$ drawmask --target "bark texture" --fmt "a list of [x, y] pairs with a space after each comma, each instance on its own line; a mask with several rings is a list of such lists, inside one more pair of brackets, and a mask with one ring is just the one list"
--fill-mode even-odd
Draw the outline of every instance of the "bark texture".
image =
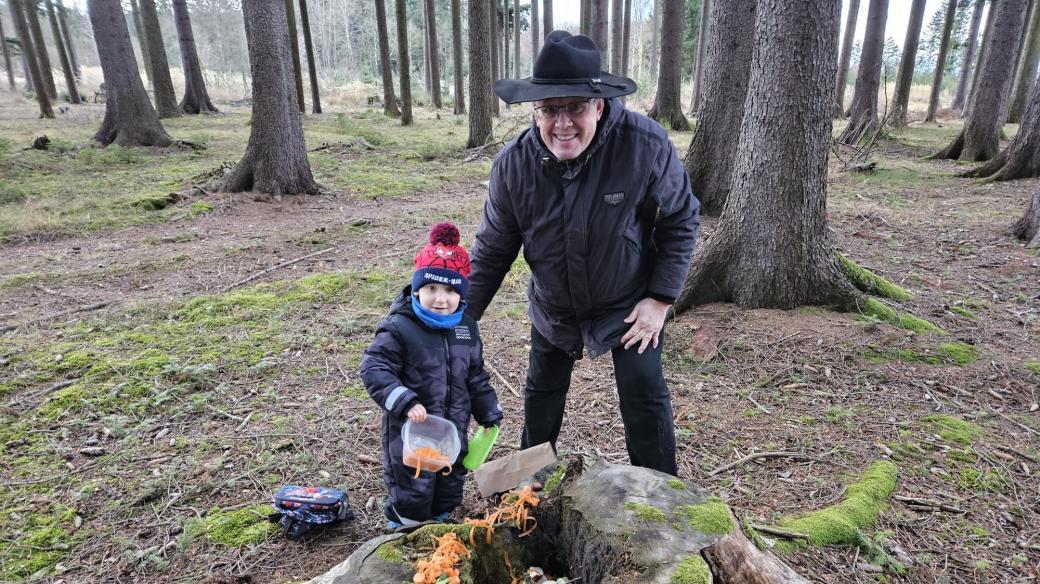
[[252, 79], [252, 99], [253, 105], [249, 141], [243, 158], [221, 184], [221, 190], [232, 192], [253, 191], [275, 195], [292, 194], [318, 194], [320, 189], [313, 179], [307, 156], [301, 119], [297, 107], [289, 45], [290, 37], [285, 3], [271, 0], [244, 0], [242, 6]]
[[[702, 88], [702, 80], [704, 76], [705, 62], [708, 45], [708, 25], [712, 18], [712, 0], [702, 0], [699, 30], [698, 43], [695, 62], [692, 94], [689, 115], [698, 117], [698, 124], [700, 124], [699, 111]], [[749, 50], [747, 63], [740, 63], [741, 69], [745, 71], [745, 81], [751, 54]], [[750, 45], [751, 39], [745, 39], [744, 44]], [[754, 27], [753, 17], [749, 26]]]
[[611, 16], [610, 29], [611, 35], [610, 58], [610, 72], [617, 74], [621, 71], [622, 66], [621, 61], [622, 55], [623, 19], [623, 0], [612, 0], [611, 7]]
[[383, 90], [383, 104], [384, 114], [391, 117], [400, 117], [401, 113], [395, 94], [391, 67], [388, 31], [384, 0], [375, 0], [377, 32], [380, 57], [380, 66]]
[[441, 80], [439, 57], [439, 46], [437, 34], [436, 15], [434, 0], [425, 0], [425, 7], [427, 23], [428, 47], [429, 45], [428, 57], [429, 59], [433, 106], [438, 109], [442, 107]]
[[[53, 36], [61, 64], [69, 96], [69, 101], [74, 104], [80, 104], [82, 101], [76, 86], [74, 72], [70, 63], [53, 4], [52, 0], [45, 0]], [[6, 42], [2, 40], [5, 37], [0, 32], [0, 40], [5, 46], [5, 55], [6, 53]]]
[[502, 31], [501, 38], [502, 45], [501, 58], [501, 78], [508, 78], [510, 73], [510, 19], [509, 0], [502, 0], [502, 9], [500, 15], [500, 27]]
[[541, 26], [539, 0], [531, 0], [530, 9], [530, 33], [532, 45], [532, 71], [534, 61], [536, 60], [540, 49], [542, 37], [541, 32]]
[[1027, 241], [1027, 247], [1033, 248], [1040, 247], [1040, 185], [1034, 192], [1029, 206], [1025, 213], [1013, 226], [1013, 234], [1018, 238]]
[[967, 39], [968, 43], [965, 52], [956, 91], [953, 107], [959, 110], [963, 110], [967, 95], [968, 81], [971, 76], [973, 64], [978, 43], [977, 41], [985, 0], [975, 0], [975, 5]]
[[1028, 0], [1000, 0], [996, 5], [990, 46], [985, 48], [985, 59], [978, 75], [978, 84], [970, 111], [963, 129], [948, 147], [935, 154], [933, 158], [980, 162], [991, 159], [998, 154], [1000, 136], [1011, 89], [1012, 74], [1019, 41], [1023, 31]]
[[39, 0], [22, 0], [26, 18], [32, 38], [42, 78], [47, 87], [48, 95], [53, 99], [57, 97], [56, 86], [53, 78], [52, 67], [46, 45], [44, 35], [39, 20]]
[[989, 9], [985, 27], [975, 63], [975, 70], [967, 97], [967, 108], [962, 111], [962, 117], [967, 117], [974, 102], [974, 98], [982, 68], [982, 64], [984, 63], [987, 49], [990, 44], [996, 10], [996, 5], [998, 0], [989, 0]]
[[1011, 123], [1020, 123], [1025, 110], [1028, 96], [1037, 79], [1037, 68], [1040, 63], [1040, 2], [1034, 0], [1026, 36], [1023, 39], [1022, 60], [1018, 67], [1018, 72], [1013, 95], [1009, 109], [1007, 121]]
[[300, 4], [300, 16], [308, 62], [308, 67], [312, 97], [312, 113], [317, 114], [322, 113], [319, 90], [311, 31], [307, 4], [307, 0], [299, 0]]
[[138, 41], [138, 47], [141, 53], [142, 59], [142, 63], [144, 67], [149, 85], [152, 85], [152, 66], [148, 51], [148, 45], [140, 12], [137, 0], [130, 0], [131, 10], [131, 17], [134, 23], [134, 27]]
[[57, 10], [61, 31], [65, 45], [68, 51], [68, 56], [76, 78], [80, 80], [81, 76], [80, 67], [76, 56], [75, 49], [68, 31], [68, 26], [66, 20], [66, 11], [61, 0], [56, 0]]
[[[489, 65], [486, 91], [490, 94], [491, 110], [493, 115], [497, 117], [500, 111], [498, 99], [491, 90], [492, 83], [497, 79], [501, 78], [499, 71], [500, 64], [499, 57], [499, 48], [498, 5], [497, 0], [468, 0], [472, 4], [478, 4], [482, 1], [487, 2], [486, 10], [487, 14], [485, 20], [488, 30], [487, 43], [483, 45], [474, 45], [474, 25], [471, 17], [470, 32], [470, 73], [471, 79], [470, 84], [471, 108], [475, 107], [476, 98], [473, 89], [473, 50], [484, 51], [485, 47], [490, 47], [489, 57], [491, 61]], [[473, 134], [471, 127], [471, 139]], [[487, 134], [490, 135], [490, 128]]]
[[810, 0], [794, 3], [783, 0], [759, 0], [748, 94], [734, 162], [731, 195], [714, 233], [694, 259], [684, 292], [675, 305], [676, 314], [700, 303], [723, 300], [745, 307], [790, 308], [804, 304], [846, 305], [858, 295], [839, 267], [827, 227], [826, 210], [827, 155], [831, 137], [832, 89], [837, 66], [837, 25], [841, 5], [833, 0]]
[[609, 51], [608, 10], [608, 0], [590, 0], [589, 19], [589, 35], [599, 48], [603, 59], [603, 63], [609, 63], [608, 57]]
[[492, 104], [498, 101], [491, 91], [492, 82], [491, 71], [493, 57], [486, 48], [494, 45], [490, 41], [491, 27], [489, 22], [492, 12], [488, 10], [489, 3], [485, 0], [469, 0], [467, 6], [468, 14], [469, 36], [468, 56], [469, 62], [469, 133], [466, 148], [480, 147], [491, 142], [492, 132]]
[[543, 28], [542, 35], [543, 39], [549, 35], [554, 30], [553, 7], [553, 0], [543, 0]]
[[735, 137], [739, 135], [747, 94], [751, 62], [754, 50], [754, 38], [747, 31], [754, 30], [757, 0], [730, 0], [716, 5], [711, 27], [701, 43], [707, 45], [708, 56], [705, 66], [705, 89], [699, 112], [697, 127], [684, 160], [684, 165], [691, 178], [693, 191], [699, 199], [705, 214], [720, 215], [729, 196], [731, 173], [737, 146]]
[[[715, 574], [724, 582], [747, 584], [804, 583], [808, 582], [787, 565], [757, 548], [753, 542], [748, 539], [740, 528], [736, 528], [712, 545], [704, 549], [702, 553]], [[739, 520], [731, 513], [731, 520], [735, 525], [739, 525]]]
[[165, 131], [141, 81], [126, 23], [119, 0], [88, 0], [88, 10], [106, 87], [105, 116], [94, 138], [104, 146], [114, 143], [120, 146], [168, 146], [173, 142]]
[[660, 22], [661, 0], [653, 0], [653, 8], [651, 28], [652, 39], [651, 41], [650, 64], [650, 78], [656, 78], [658, 70], [657, 69], [660, 61], [659, 52]]
[[687, 131], [691, 128], [684, 114], [680, 100], [682, 60], [683, 0], [662, 0], [664, 9], [663, 14], [663, 24], [661, 32], [661, 50], [657, 90], [654, 103], [647, 116], [676, 131]]
[[287, 28], [289, 33], [290, 53], [292, 65], [292, 72], [295, 83], [295, 88], [297, 95], [297, 105], [300, 113], [305, 113], [305, 104], [301, 61], [299, 53], [299, 46], [298, 37], [293, 0], [285, 0], [285, 13], [287, 21]]
[[891, 125], [898, 128], [906, 126], [910, 93], [923, 20], [925, 8], [925, 0], [913, 0], [899, 68], [897, 75], [896, 85], [890, 121]]
[[188, 114], [193, 114], [217, 112], [209, 97], [196, 48], [189, 12], [187, 7], [186, 0], [172, 0], [173, 8], [178, 37], [182, 66], [184, 72], [185, 82], [184, 95], [179, 107], [182, 112]]
[[521, 65], [522, 61], [520, 51], [520, 39], [521, 35], [520, 24], [520, 5], [519, 0], [513, 0], [512, 20], [513, 40], [513, 72], [514, 78], [519, 79], [521, 75]]
[[624, 0], [624, 8], [622, 40], [622, 48], [621, 75], [628, 76], [629, 67], [631, 36], [632, 12], [632, 0]]
[[[8, 0], [8, 4], [15, 30], [22, 47], [23, 68], [26, 72], [27, 82], [31, 83], [34, 89], [44, 87], [41, 76], [40, 67], [35, 57], [36, 52], [33, 43], [32, 36], [25, 18], [22, 0]], [[49, 96], [45, 90], [36, 89], [35, 91], [42, 118], [55, 118]]]
[[983, 165], [969, 171], [964, 175], [975, 177], [987, 177], [995, 181], [1010, 180], [1040, 176], [1040, 82], [1034, 84], [1019, 131], [1004, 150]]
[[453, 113], [457, 115], [466, 113], [464, 81], [463, 62], [464, 56], [462, 47], [461, 0], [451, 0], [452, 22], [452, 43], [454, 76], [454, 91], [455, 95]]
[[860, 0], [850, 0], [838, 69], [836, 76], [834, 97], [835, 105], [835, 116], [841, 116], [845, 113], [844, 98], [851, 57], [851, 53], [859, 11]]
[[154, 0], [139, 0], [141, 17], [145, 33], [145, 37], [142, 42], [147, 44], [152, 73], [152, 85], [156, 109], [160, 118], [177, 117], [181, 115], [175, 95], [157, 13]]
[[401, 123], [405, 126], [413, 124], [410, 72], [409, 52], [407, 22], [406, 0], [395, 0], [395, 12], [398, 46], [398, 67], [400, 84], [401, 114]]
[[10, 88], [12, 92], [16, 90], [16, 86], [13, 69], [8, 47], [7, 38], [3, 30], [2, 17], [0, 17], [0, 50], [2, 50], [5, 66]]
[[947, 0], [943, 31], [938, 56], [936, 62], [925, 121], [930, 122], [935, 121], [936, 112], [938, 108], [938, 104], [945, 67], [945, 63], [950, 43], [950, 38], [955, 16], [957, 0]]
[[856, 144], [865, 136], [873, 134], [878, 129], [878, 94], [881, 76], [885, 26], [887, 18], [888, 0], [870, 0], [866, 30], [852, 104], [850, 108], [850, 118], [848, 124], [839, 137], [839, 141], [846, 144]]

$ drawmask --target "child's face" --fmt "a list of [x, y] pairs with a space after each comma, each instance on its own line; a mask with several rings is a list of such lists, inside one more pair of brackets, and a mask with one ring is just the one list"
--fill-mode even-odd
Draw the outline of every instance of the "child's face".
[[424, 285], [420, 288], [417, 294], [422, 307], [436, 314], [452, 314], [457, 310], [461, 300], [461, 295], [451, 287], [440, 283], [432, 283]]

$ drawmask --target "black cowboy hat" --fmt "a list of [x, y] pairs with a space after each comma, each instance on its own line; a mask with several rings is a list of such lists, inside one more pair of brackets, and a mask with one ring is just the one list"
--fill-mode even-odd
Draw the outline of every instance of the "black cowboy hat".
[[564, 97], [610, 98], [633, 94], [637, 89], [636, 83], [631, 79], [610, 74], [601, 70], [600, 51], [593, 40], [583, 35], [571, 35], [568, 31], [556, 30], [548, 35], [534, 65], [532, 76], [524, 79], [501, 79], [494, 82], [493, 89], [495, 94], [508, 104]]

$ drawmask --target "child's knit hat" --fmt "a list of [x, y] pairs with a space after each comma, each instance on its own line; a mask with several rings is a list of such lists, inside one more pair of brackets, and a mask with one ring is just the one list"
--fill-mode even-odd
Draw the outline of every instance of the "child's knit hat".
[[438, 283], [450, 286], [465, 300], [468, 284], [468, 277], [471, 271], [471, 265], [466, 249], [458, 245], [460, 241], [460, 232], [455, 225], [446, 222], [435, 225], [431, 230], [429, 236], [429, 244], [420, 251], [414, 258], [415, 271], [412, 278], [412, 292], [417, 292], [422, 286], [433, 283]]

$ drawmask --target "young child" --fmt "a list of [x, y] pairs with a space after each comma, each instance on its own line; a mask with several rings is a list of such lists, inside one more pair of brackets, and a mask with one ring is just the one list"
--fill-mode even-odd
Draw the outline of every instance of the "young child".
[[[451, 223], [440, 223], [431, 230], [428, 245], [415, 256], [412, 282], [394, 300], [387, 316], [379, 325], [375, 338], [364, 354], [360, 368], [367, 392], [385, 411], [382, 424], [383, 476], [389, 495], [383, 510], [391, 528], [409, 527], [430, 519], [442, 521], [462, 502], [465, 470], [461, 462], [467, 451], [467, 429], [471, 415], [484, 427], [500, 423], [502, 411], [483, 365], [482, 346], [476, 322], [464, 314], [470, 264], [466, 250], [459, 246], [459, 230]], [[449, 474], [422, 471], [416, 479], [414, 468], [403, 465], [401, 432], [405, 421], [422, 422], [429, 413], [454, 422], [463, 447]]]

